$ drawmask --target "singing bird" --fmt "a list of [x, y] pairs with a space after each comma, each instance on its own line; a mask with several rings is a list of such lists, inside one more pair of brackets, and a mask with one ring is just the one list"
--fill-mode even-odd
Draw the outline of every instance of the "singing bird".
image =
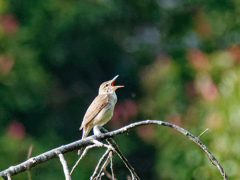
[[[79, 130], [83, 129], [83, 132], [82, 139], [86, 137], [94, 126], [98, 125], [102, 126], [104, 125], [112, 118], [115, 105], [117, 101], [117, 97], [116, 92], [115, 94], [116, 89], [124, 87], [125, 86], [114, 86], [115, 81], [119, 75], [117, 75], [111, 80], [105, 82], [100, 85], [98, 95], [93, 101], [88, 108], [84, 116], [83, 121], [79, 129]], [[78, 152], [78, 156], [81, 152], [81, 148]]]

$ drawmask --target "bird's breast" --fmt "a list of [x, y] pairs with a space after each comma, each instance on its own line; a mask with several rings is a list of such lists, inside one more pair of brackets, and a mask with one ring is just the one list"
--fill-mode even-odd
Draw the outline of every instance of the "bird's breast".
[[98, 114], [94, 119], [94, 124], [97, 125], [103, 126], [105, 124], [111, 119], [113, 115], [114, 107], [115, 104], [112, 104], [108, 103]]
[[115, 93], [113, 94], [109, 97], [108, 102], [106, 105], [98, 114], [94, 119], [94, 124], [97, 125], [103, 126], [105, 124], [112, 118], [114, 110], [115, 105], [117, 101], [117, 97]]

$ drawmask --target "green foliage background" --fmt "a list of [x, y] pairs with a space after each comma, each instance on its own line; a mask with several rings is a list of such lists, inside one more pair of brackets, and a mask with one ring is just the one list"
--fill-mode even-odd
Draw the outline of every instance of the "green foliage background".
[[[239, 154], [240, 144], [239, 135], [240, 119], [240, 49], [238, 45], [240, 41], [239, 0], [170, 0], [144, 0], [140, 1], [116, 0], [74, 0], [26, 1], [0, 0], [0, 170], [24, 161], [27, 157], [28, 148], [33, 145], [32, 156], [81, 138], [81, 133], [78, 129], [86, 109], [97, 93], [98, 88], [101, 83], [119, 74], [116, 84], [123, 84], [125, 88], [117, 90], [118, 102], [113, 120], [105, 126], [110, 130], [115, 129], [135, 121], [147, 119], [155, 119], [168, 121], [185, 128], [197, 136], [207, 128], [211, 129], [200, 138], [206, 144], [223, 166], [230, 179], [236, 180], [240, 178], [239, 168], [240, 164]], [[179, 179], [206, 180], [221, 179], [221, 175], [199, 148], [185, 137], [174, 131], [163, 127], [146, 126], [130, 131], [129, 136], [125, 135], [115, 138], [121, 149], [142, 179], [162, 179], [166, 180]], [[61, 164], [56, 159], [31, 169], [32, 179], [64, 179]], [[98, 160], [104, 151], [103, 149], [95, 149], [84, 159], [73, 174], [71, 179], [89, 179]], [[125, 179], [128, 172], [121, 161], [115, 156], [114, 170], [118, 179]], [[73, 166], [77, 158], [76, 152], [66, 154], [69, 167]], [[11, 179], [27, 179], [27, 173], [21, 173]]]

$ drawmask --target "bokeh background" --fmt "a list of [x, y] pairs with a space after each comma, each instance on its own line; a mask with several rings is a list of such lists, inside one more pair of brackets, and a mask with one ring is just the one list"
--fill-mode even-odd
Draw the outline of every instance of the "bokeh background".
[[[78, 129], [87, 108], [97, 94], [99, 85], [119, 74], [116, 84], [126, 86], [117, 90], [118, 100], [113, 118], [105, 127], [109, 130], [114, 130], [135, 121], [150, 119], [164, 120], [181, 126], [197, 136], [207, 128], [211, 129], [200, 138], [224, 167], [229, 178], [233, 180], [240, 179], [240, 76], [240, 0], [143, 0], [139, 1], [127, 0], [33, 0], [0, 0], [0, 169], [2, 170], [26, 160], [29, 147], [33, 145], [32, 157], [59, 146], [79, 139], [82, 133]], [[121, 149], [142, 179], [161, 180], [218, 180], [222, 178], [217, 168], [213, 166], [205, 155], [195, 144], [178, 132], [168, 128], [148, 125], [131, 130], [128, 135], [122, 135], [115, 138]], [[61, 164], [55, 159], [34, 168], [30, 171], [33, 180], [41, 180], [64, 179]], [[98, 148], [90, 151], [72, 175], [72, 179], [89, 179], [104, 149]], [[118, 179], [125, 179], [129, 172], [115, 154], [114, 159], [115, 174]], [[77, 152], [72, 152], [65, 155], [70, 169], [77, 159]], [[11, 179], [27, 179], [27, 173], [21, 173]]]

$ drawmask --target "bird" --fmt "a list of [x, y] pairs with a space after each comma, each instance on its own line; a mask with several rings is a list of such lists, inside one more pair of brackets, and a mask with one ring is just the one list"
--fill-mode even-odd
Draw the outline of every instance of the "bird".
[[[79, 130], [83, 129], [82, 139], [83, 139], [88, 136], [89, 133], [93, 127], [97, 125], [102, 126], [104, 125], [112, 118], [115, 105], [117, 101], [117, 96], [115, 92], [118, 88], [121, 88], [125, 86], [114, 86], [115, 81], [119, 75], [116, 75], [114, 78], [108, 81], [102, 83], [99, 88], [98, 95], [93, 101], [88, 108], [85, 114], [81, 125], [79, 129]], [[81, 149], [78, 150], [78, 155], [80, 155], [81, 151]]]

